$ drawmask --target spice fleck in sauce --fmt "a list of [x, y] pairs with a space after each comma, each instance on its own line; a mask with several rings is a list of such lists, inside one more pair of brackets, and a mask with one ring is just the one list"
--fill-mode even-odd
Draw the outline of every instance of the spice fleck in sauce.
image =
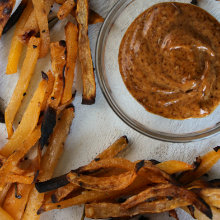
[[201, 8], [190, 4], [176, 3], [160, 3], [150, 8], [137, 17], [129, 27], [125, 34], [121, 43], [118, 57], [120, 70], [123, 80], [127, 88], [134, 98], [150, 112], [172, 119], [177, 119], [196, 118], [203, 117], [211, 113], [217, 107], [220, 102], [220, 23], [213, 17]]

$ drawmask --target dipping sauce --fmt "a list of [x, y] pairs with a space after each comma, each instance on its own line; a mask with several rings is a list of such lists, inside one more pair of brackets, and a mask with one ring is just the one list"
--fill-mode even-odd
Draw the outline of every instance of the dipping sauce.
[[119, 67], [124, 82], [127, 88], [134, 98], [150, 112], [172, 119], [201, 118], [208, 115], [220, 104], [220, 23], [208, 13], [199, 7], [190, 4], [178, 3], [161, 3], [153, 6], [138, 16], [129, 27], [122, 40], [119, 51]]

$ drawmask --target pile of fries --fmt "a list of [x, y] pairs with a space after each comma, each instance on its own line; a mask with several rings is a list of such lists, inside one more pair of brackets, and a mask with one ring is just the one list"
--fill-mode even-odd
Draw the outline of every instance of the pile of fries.
[[172, 160], [163, 162], [159, 162], [154, 160], [144, 160], [132, 162], [123, 158], [116, 158], [117, 155], [128, 146], [128, 142], [127, 138], [123, 136], [101, 153], [89, 164], [72, 171], [64, 175], [42, 182], [35, 183], [37, 190], [45, 195], [43, 205], [38, 209], [37, 214], [54, 209], [62, 209], [71, 206], [85, 204], [85, 216], [89, 218], [98, 219], [129, 217], [150, 213], [154, 213], [169, 212], [172, 217], [178, 218], [175, 208], [181, 208], [190, 213], [194, 219], [220, 219], [220, 180], [216, 180], [206, 181], [203, 177], [220, 158], [220, 147], [216, 147], [210, 152], [201, 157], [198, 157], [195, 162], [191, 165], [184, 162]]
[[[23, 49], [27, 45], [26, 55], [22, 65], [18, 82], [5, 112], [5, 116], [1, 121], [5, 120], [8, 136], [8, 142], [0, 149], [0, 220], [26, 220], [39, 219], [41, 213], [55, 209], [60, 209], [76, 205], [85, 204], [85, 216], [93, 219], [120, 218], [128, 218], [149, 213], [169, 212], [172, 217], [178, 218], [175, 209], [181, 208], [190, 213], [194, 218], [201, 219], [209, 218], [220, 219], [220, 180], [207, 181], [202, 178], [220, 158], [220, 151], [219, 147], [201, 157], [197, 158], [195, 163], [191, 165], [180, 161], [173, 161], [160, 162], [153, 160], [144, 160], [133, 162], [116, 156], [128, 146], [128, 140], [125, 135], [117, 140], [90, 163], [59, 177], [53, 178], [53, 173], [64, 149], [64, 144], [70, 130], [74, 115], [72, 88], [74, 80], [74, 73], [77, 57], [81, 65], [83, 84], [82, 104], [94, 104], [96, 94], [96, 87], [88, 34], [88, 25], [103, 21], [102, 17], [89, 9], [88, 0], [58, 0], [22, 0], [21, 4], [10, 19], [10, 16], [16, 0], [0, 1], [0, 36], [16, 23], [15, 29], [11, 44], [6, 72], [8, 74], [16, 73]], [[39, 59], [50, 53], [52, 69], [46, 73], [42, 71], [42, 78], [27, 107], [17, 128], [15, 130], [14, 122], [23, 100]], [[68, 19], [68, 15], [75, 17], [76, 24], [68, 21], [65, 27], [66, 40], [61, 40], [57, 42], [51, 42], [48, 18], [51, 8], [55, 2], [61, 5], [57, 14], [58, 19]]]
[[[18, 81], [4, 115], [0, 113], [0, 120], [5, 123], [8, 135], [8, 141], [0, 150], [0, 220], [38, 219], [37, 210], [42, 206], [45, 199], [45, 194], [40, 193], [35, 189], [34, 184], [38, 181], [45, 181], [52, 178], [55, 168], [63, 152], [64, 144], [70, 129], [74, 115], [74, 108], [72, 104], [74, 97], [72, 90], [74, 79], [74, 75], [76, 60], [79, 59], [81, 65], [83, 84], [82, 104], [91, 104], [95, 103], [96, 87], [88, 35], [88, 25], [100, 22], [103, 22], [103, 18], [93, 11], [89, 10], [88, 0], [78, 0], [76, 4], [74, 0], [23, 0], [13, 15], [10, 17], [13, 8], [15, 4], [15, 0], [9, 0], [0, 2], [0, 36], [5, 33], [16, 23], [16, 25], [11, 43], [6, 71], [6, 74], [13, 74], [18, 72], [18, 68], [22, 53], [27, 46], [25, 57], [20, 72]], [[39, 59], [44, 57], [49, 54], [51, 58], [51, 69], [46, 72], [41, 72], [42, 78], [27, 107], [16, 129], [15, 128], [15, 122], [16, 116], [22, 104]], [[56, 15], [57, 20], [66, 19], [65, 34], [66, 39], [55, 42], [51, 42], [50, 35], [50, 25], [48, 20], [52, 6], [56, 3], [61, 4], [58, 12]], [[75, 22], [70, 22], [70, 16], [75, 17]]]

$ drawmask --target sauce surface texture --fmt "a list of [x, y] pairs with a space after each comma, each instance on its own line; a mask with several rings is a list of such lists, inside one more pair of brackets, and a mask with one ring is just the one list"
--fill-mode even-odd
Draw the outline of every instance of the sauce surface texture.
[[127, 88], [134, 98], [150, 112], [172, 119], [177, 119], [196, 118], [203, 117], [211, 113], [217, 107], [220, 102], [220, 23], [213, 17], [201, 8], [190, 4], [176, 3], [160, 3], [150, 8], [138, 16], [129, 27], [122, 40], [119, 51], [119, 68], [124, 82]]

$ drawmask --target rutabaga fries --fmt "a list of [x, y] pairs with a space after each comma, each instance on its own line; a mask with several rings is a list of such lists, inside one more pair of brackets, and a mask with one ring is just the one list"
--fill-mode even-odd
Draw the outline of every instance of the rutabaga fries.
[[90, 9], [89, 12], [89, 16], [88, 23], [91, 24], [101, 23], [104, 22], [104, 18], [94, 11]]
[[4, 210], [5, 210], [12, 216], [14, 220], [20, 220], [24, 212], [25, 207], [27, 203], [28, 198], [30, 191], [33, 187], [33, 185], [19, 184], [13, 184], [10, 189], [7, 195], [3, 205]]
[[174, 200], [163, 199], [151, 202], [146, 202], [139, 205], [132, 209], [126, 209], [122, 207], [123, 206], [119, 204], [107, 203], [94, 203], [85, 205], [85, 216], [89, 218], [102, 219], [100, 218], [106, 219], [112, 217], [119, 217], [134, 216], [139, 214], [152, 213], [158, 213], [167, 211], [172, 210], [179, 207], [184, 206], [190, 205], [190, 203], [179, 198], [172, 199]]
[[40, 83], [31, 100], [27, 108], [17, 129], [11, 138], [5, 145], [1, 150], [0, 153], [4, 156], [8, 157], [9, 156], [17, 149], [18, 149], [21, 144], [22, 146], [22, 144], [29, 134], [31, 134], [37, 125], [41, 109], [42, 104], [44, 99], [48, 84], [47, 85], [47, 80], [43, 79]]
[[[94, 160], [95, 161], [99, 161], [101, 160], [115, 157], [128, 146], [128, 140], [126, 136], [122, 136], [111, 145], [105, 150], [98, 155]], [[58, 188], [54, 194], [53, 195], [54, 201], [55, 199], [58, 203], [60, 201], [73, 191], [79, 189], [80, 187], [74, 184], [70, 183], [65, 186]]]
[[117, 140], [105, 150], [97, 156], [94, 160], [95, 161], [97, 161], [105, 159], [112, 158], [116, 156], [128, 146], [128, 140], [126, 136], [123, 136], [121, 137]]
[[219, 147], [215, 147], [213, 151], [209, 152], [200, 158], [200, 162], [197, 167], [193, 170], [192, 171], [188, 171], [182, 175], [180, 176], [179, 181], [184, 184], [186, 184], [196, 179], [197, 179], [207, 173], [212, 167], [215, 163], [217, 163], [220, 158], [220, 149]]
[[157, 167], [162, 170], [169, 174], [172, 174], [180, 172], [192, 170], [193, 168], [193, 166], [187, 163], [181, 161], [172, 160], [168, 161], [162, 162], [156, 165], [156, 167]]
[[2, 34], [2, 33], [5, 26], [10, 16], [16, 1], [14, 0], [7, 0], [5, 1], [0, 1], [0, 39]]
[[[61, 117], [60, 121], [58, 121], [52, 136], [50, 140], [50, 143], [44, 156], [43, 157], [41, 164], [40, 171], [38, 178], [40, 181], [44, 181], [51, 178], [58, 161], [63, 151], [64, 143], [69, 132], [72, 121], [74, 117], [74, 109], [72, 106], [71, 108], [65, 109]], [[23, 220], [35, 219], [39, 219], [39, 216], [37, 215], [37, 211], [41, 206], [43, 202], [44, 198], [44, 194], [42, 193], [43, 194], [38, 193], [36, 189], [34, 188], [31, 192], [23, 218]]]
[[[8, 157], [8, 158], [0, 169], [0, 190], [3, 190], [5, 186], [6, 183], [9, 182], [8, 175], [11, 172], [18, 174], [16, 171], [18, 170], [17, 165], [19, 162], [25, 155], [30, 149], [30, 148], [34, 146], [35, 144], [39, 139], [41, 134], [40, 127], [39, 125], [25, 140], [12, 155]], [[10, 182], [14, 182], [16, 181], [12, 181]], [[20, 174], [21, 176], [21, 173]]]
[[[28, 19], [25, 25], [19, 33], [19, 38], [23, 43], [27, 43], [30, 38], [35, 35], [39, 32], [39, 26], [38, 28], [37, 18], [36, 20], [34, 9], [28, 18]], [[53, 6], [54, 0], [47, 0], [43, 3], [45, 3], [45, 7], [46, 15], [48, 15], [50, 11], [52, 6]]]
[[66, 0], [59, 9], [59, 10], [57, 14], [57, 16], [60, 20], [65, 18], [72, 10], [75, 6], [76, 5], [74, 0]]
[[14, 220], [5, 210], [0, 207], [0, 219], [3, 220]]
[[112, 191], [121, 190], [125, 188], [131, 184], [133, 182], [137, 175], [136, 170], [132, 170], [134, 171], [129, 171], [116, 176], [104, 177], [95, 177], [83, 175], [78, 176], [76, 173], [69, 173], [67, 176], [67, 180], [72, 183], [87, 189], [98, 191]]
[[66, 66], [65, 71], [65, 83], [62, 100], [61, 99], [61, 104], [63, 104], [71, 100], [72, 96], [72, 87], [74, 79], [74, 74], [76, 61], [78, 49], [78, 30], [77, 26], [70, 22], [69, 21], [65, 27], [66, 42], [67, 50]]
[[23, 28], [30, 14], [33, 9], [32, 2], [29, 0], [27, 3], [27, 5], [17, 23], [11, 43], [11, 45], [8, 58], [8, 62], [6, 70], [6, 74], [12, 74], [17, 72], [17, 69], [21, 54], [23, 48], [23, 44], [20, 41], [18, 37], [18, 34], [21, 29], [22, 28]]
[[55, 80], [53, 90], [50, 98], [48, 101], [48, 105], [56, 110], [59, 105], [62, 97], [64, 85], [64, 73], [66, 62], [66, 58], [65, 53], [66, 49], [66, 45], [65, 41], [61, 41], [59, 42], [51, 43], [50, 46], [51, 50], [52, 70], [55, 76]]
[[13, 123], [16, 115], [26, 92], [30, 81], [32, 76], [39, 56], [39, 52], [40, 48], [39, 49], [40, 43], [40, 39], [35, 37], [32, 37], [29, 41], [25, 59], [23, 63], [19, 79], [16, 86], [10, 101], [6, 109], [5, 114], [5, 121], [9, 138], [12, 138], [11, 137], [13, 133]]
[[40, 57], [45, 57], [49, 51], [50, 43], [50, 39], [48, 23], [48, 19], [47, 15], [48, 15], [46, 8], [45, 0], [32, 0], [34, 8], [34, 11], [37, 22], [40, 32], [41, 43], [40, 52]]
[[161, 184], [159, 185], [154, 187], [150, 187], [136, 195], [130, 198], [121, 205], [127, 209], [128, 209], [132, 208], [146, 201], [151, 201], [152, 199], [164, 197], [169, 198], [167, 199], [172, 200], [173, 198], [177, 198], [182, 199], [191, 204], [195, 205], [200, 211], [204, 213], [209, 217], [211, 216], [211, 211], [208, 205], [203, 201], [197, 195], [190, 191], [181, 187], [176, 186], [169, 184]]
[[89, 13], [88, 0], [78, 0], [77, 3], [77, 7], [76, 18], [79, 25], [79, 55], [79, 60], [81, 64], [82, 77], [83, 83], [83, 91], [82, 104], [92, 104], [95, 102], [96, 92], [96, 86], [94, 73], [92, 59], [91, 55], [90, 46], [88, 35], [88, 15]]

